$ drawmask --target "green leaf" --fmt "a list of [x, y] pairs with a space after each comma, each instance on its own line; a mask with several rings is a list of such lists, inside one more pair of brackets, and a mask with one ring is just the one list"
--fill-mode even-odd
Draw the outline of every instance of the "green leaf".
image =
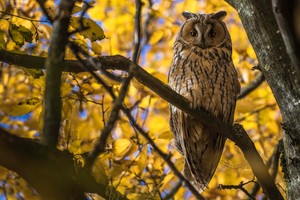
[[30, 30], [26, 28], [22, 25], [21, 24], [18, 28], [18, 30], [22, 35], [24, 37], [25, 41], [31, 43], [32, 41], [33, 35]]
[[24, 41], [29, 42], [31, 43], [32, 41], [33, 35], [30, 30], [25, 27], [22, 25], [18, 26], [14, 24], [10, 24], [9, 29], [9, 34], [12, 39], [17, 45], [22, 46], [24, 45]]
[[[89, 27], [87, 30], [79, 32], [80, 35], [84, 36], [84, 38], [87, 38], [91, 40], [92, 42], [97, 40], [101, 40], [105, 38], [105, 37], [104, 33], [102, 29], [97, 23], [90, 19], [86, 18], [82, 18], [83, 22], [83, 26], [85, 27]], [[72, 19], [71, 17], [71, 22], [70, 24], [74, 29], [78, 29], [82, 28], [79, 21], [80, 17], [73, 17]]]
[[12, 40], [19, 46], [23, 46], [24, 44], [24, 38], [22, 34], [18, 31], [18, 26], [14, 25], [15, 24], [10, 24], [9, 29], [9, 34]]

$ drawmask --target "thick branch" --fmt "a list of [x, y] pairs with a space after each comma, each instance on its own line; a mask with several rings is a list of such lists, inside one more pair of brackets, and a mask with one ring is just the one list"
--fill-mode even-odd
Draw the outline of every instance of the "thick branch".
[[69, 1], [65, 0], [60, 2], [58, 14], [55, 21], [53, 23], [53, 30], [51, 39], [50, 44], [48, 57], [46, 60], [45, 64], [47, 72], [46, 75], [45, 103], [44, 116], [44, 124], [42, 138], [42, 142], [47, 145], [54, 147], [56, 147], [58, 139], [60, 127], [61, 119], [61, 102], [60, 93], [61, 77], [62, 71], [61, 64], [64, 59], [65, 53], [65, 47], [68, 41], [68, 29], [70, 21], [71, 13], [74, 6], [75, 1]]
[[[84, 200], [83, 196], [85, 192], [96, 193], [106, 199], [110, 198], [107, 193], [107, 186], [96, 182], [89, 172], [87, 171], [75, 169], [74, 165], [73, 156], [67, 152], [62, 152], [52, 148], [46, 147], [31, 139], [20, 138], [9, 133], [0, 127], [0, 165], [1, 165], [16, 172], [26, 180], [27, 180], [29, 184], [35, 188], [43, 199], [50, 200], [56, 199], [57, 200], [77, 199], [81, 196]], [[119, 194], [118, 193], [119, 199], [126, 199]]]
[[[132, 75], [140, 82], [155, 92], [162, 98], [190, 115], [209, 128], [214, 131], [222, 130], [224, 135], [235, 143], [241, 149], [250, 165], [255, 176], [269, 198], [274, 200], [279, 199], [283, 199], [274, 182], [268, 172], [252, 141], [248, 136], [246, 132], [242, 127], [237, 125], [232, 127], [219, 120], [219, 119], [203, 111], [195, 110], [189, 107], [189, 102], [185, 98], [178, 94], [165, 84], [145, 71], [145, 70], [128, 59], [119, 55], [114, 56], [103, 56], [95, 58], [95, 62], [99, 62], [108, 69], [116, 69], [128, 71], [130, 65], [133, 65], [135, 70]], [[65, 70], [79, 72], [81, 66], [78, 61], [65, 61], [63, 64]], [[34, 56], [29, 56], [25, 57], [19, 54], [19, 59], [6, 61], [12, 63], [19, 64], [21, 59], [29, 59], [33, 60]], [[4, 50], [0, 50], [0, 58], [3, 62], [4, 60], [2, 55]], [[5, 52], [6, 58], [11, 57], [11, 53]], [[37, 61], [43, 61], [40, 57]], [[41, 62], [39, 66], [44, 66]], [[32, 67], [38, 67], [36, 64]]]
[[[276, 146], [271, 156], [268, 160], [266, 164], [266, 166], [269, 170], [272, 178], [275, 180], [276, 176], [278, 172], [279, 161], [280, 155], [279, 149], [279, 145], [280, 141], [282, 144], [282, 140], [280, 140], [278, 144]], [[255, 183], [254, 187], [252, 188], [251, 195], [255, 197], [260, 188], [260, 185], [257, 183]], [[248, 200], [250, 200], [249, 198]]]

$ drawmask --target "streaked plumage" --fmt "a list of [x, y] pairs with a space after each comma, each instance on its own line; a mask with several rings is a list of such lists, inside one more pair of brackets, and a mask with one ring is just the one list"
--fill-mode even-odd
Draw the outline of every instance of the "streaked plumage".
[[[232, 50], [231, 40], [225, 24], [222, 20], [226, 15], [225, 11], [209, 14], [196, 14], [184, 11], [183, 15], [186, 19], [179, 32], [174, 45], [174, 58], [169, 73], [169, 83], [170, 87], [190, 101], [190, 105], [194, 108], [203, 108], [227, 123], [232, 124], [233, 120], [236, 101], [240, 88], [238, 77], [231, 58]], [[226, 139], [221, 133], [211, 132], [204, 126], [196, 120], [192, 118], [175, 107], [170, 104], [170, 121], [171, 129], [174, 135], [174, 143], [177, 149], [185, 158], [185, 163], [183, 172], [187, 179], [201, 192], [206, 188], [212, 177], [216, 169], [220, 159]]]

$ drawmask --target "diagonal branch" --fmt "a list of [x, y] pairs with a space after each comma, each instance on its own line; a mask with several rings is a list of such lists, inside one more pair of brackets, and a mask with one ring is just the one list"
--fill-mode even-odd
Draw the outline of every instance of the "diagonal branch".
[[[272, 178], [275, 180], [276, 176], [278, 172], [278, 168], [280, 155], [279, 148], [280, 143], [282, 143], [282, 140], [279, 140], [278, 144], [276, 146], [273, 151], [272, 155], [271, 156], [268, 160], [266, 164], [266, 165], [270, 172]], [[255, 183], [251, 191], [251, 195], [255, 197], [260, 188], [260, 185], [257, 183]], [[249, 198], [248, 200], [250, 200]]]
[[176, 167], [170, 159], [170, 156], [169, 156], [162, 152], [159, 148], [147, 133], [139, 126], [131, 115], [129, 110], [124, 107], [123, 106], [122, 110], [129, 120], [132, 126], [144, 137], [145, 137], [155, 151], [155, 152], [159, 154], [159, 155], [169, 166], [174, 173], [190, 190], [195, 196], [198, 200], [204, 200], [204, 197], [200, 194], [199, 193], [185, 177], [178, 171]]
[[240, 99], [244, 98], [245, 97], [259, 86], [262, 84], [265, 79], [262, 73], [259, 73], [253, 81], [249, 83], [246, 87], [241, 88], [241, 91], [237, 98]]

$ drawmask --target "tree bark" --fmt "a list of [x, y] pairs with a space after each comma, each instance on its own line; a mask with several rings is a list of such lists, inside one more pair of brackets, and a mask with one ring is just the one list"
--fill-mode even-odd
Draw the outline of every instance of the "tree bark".
[[283, 133], [284, 153], [282, 161], [283, 169], [287, 185], [286, 191], [287, 193], [287, 199], [293, 200], [300, 199], [300, 192], [299, 188], [300, 182], [300, 120], [300, 81], [286, 51], [286, 49], [273, 13], [271, 1], [261, 1], [255, 0], [251, 1], [245, 0], [227, 0], [228, 3], [237, 10], [248, 36], [258, 58], [261, 68], [261, 70], [272, 91], [281, 111], [283, 124]]

